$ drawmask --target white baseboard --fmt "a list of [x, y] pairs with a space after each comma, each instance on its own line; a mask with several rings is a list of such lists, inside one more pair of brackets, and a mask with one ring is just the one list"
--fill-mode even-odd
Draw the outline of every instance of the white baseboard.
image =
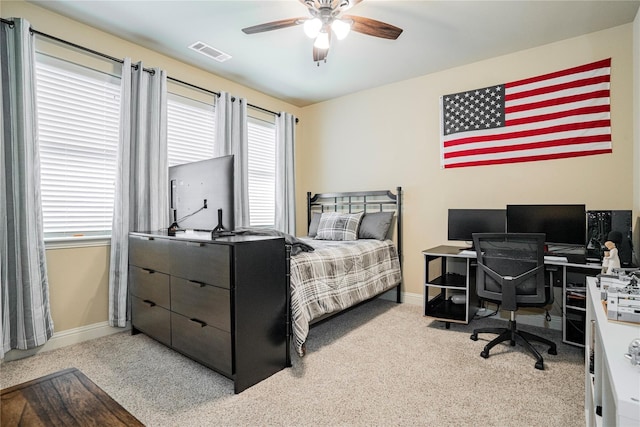
[[130, 325], [128, 322], [127, 327], [123, 328], [111, 327], [106, 321], [81, 327], [54, 333], [51, 339], [41, 346], [33, 349], [25, 350], [19, 350], [15, 349], [6, 353], [3, 362], [6, 362], [32, 356], [39, 353], [49, 351], [56, 349], [83, 342], [89, 340], [102, 337], [123, 331], [130, 330]]
[[[423, 295], [421, 294], [402, 292], [401, 297], [402, 302], [412, 305], [416, 305], [423, 306]], [[386, 300], [396, 301], [396, 292], [395, 288], [385, 293], [379, 297]]]
[[[54, 333], [51, 339], [44, 345], [33, 349], [25, 350], [19, 350], [15, 349], [7, 352], [1, 362], [6, 362], [32, 356], [42, 352], [50, 351], [56, 349], [83, 342], [89, 340], [102, 337], [116, 333], [130, 330], [130, 323], [124, 328], [110, 327], [107, 321]], [[422, 305], [422, 295], [418, 294], [402, 293], [402, 301], [409, 304]], [[382, 298], [395, 301], [396, 297], [396, 290], [394, 289], [380, 296]]]
[[[2, 362], [6, 362], [32, 356], [39, 353], [48, 351], [74, 344], [124, 331], [130, 330], [130, 323], [124, 328], [110, 327], [107, 321], [55, 333], [51, 339], [44, 345], [30, 350], [12, 350], [6, 353]], [[562, 320], [561, 316], [551, 316], [551, 321], [548, 323], [543, 315], [538, 314], [534, 315], [519, 315], [517, 319], [518, 323], [558, 330], [562, 330]], [[401, 296], [402, 302], [407, 304], [421, 306], [423, 305], [423, 295], [414, 293], [403, 292]], [[394, 301], [396, 300], [396, 290], [393, 289], [379, 296], [383, 299]], [[496, 316], [499, 320], [502, 317]]]

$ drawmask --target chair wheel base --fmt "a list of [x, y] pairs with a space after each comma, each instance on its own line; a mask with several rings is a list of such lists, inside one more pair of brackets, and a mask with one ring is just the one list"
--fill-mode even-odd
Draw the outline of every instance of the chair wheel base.
[[549, 348], [548, 353], [549, 354], [553, 355], [557, 355], [558, 353], [557, 354], [557, 349], [555, 348]]
[[535, 368], [539, 370], [544, 370], [544, 365], [542, 361], [539, 361], [535, 363]]
[[485, 358], [485, 359], [489, 357], [489, 352], [484, 350], [480, 353], [481, 357]]
[[475, 333], [471, 335], [470, 338], [471, 340], [475, 341], [479, 340], [478, 339], [477, 333], [476, 335]]

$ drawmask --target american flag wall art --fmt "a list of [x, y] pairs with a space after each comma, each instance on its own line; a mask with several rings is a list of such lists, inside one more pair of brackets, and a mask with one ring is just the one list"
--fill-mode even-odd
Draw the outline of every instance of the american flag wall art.
[[441, 167], [448, 168], [513, 163], [612, 153], [610, 114], [610, 73], [611, 57], [601, 61], [514, 82], [441, 96]]

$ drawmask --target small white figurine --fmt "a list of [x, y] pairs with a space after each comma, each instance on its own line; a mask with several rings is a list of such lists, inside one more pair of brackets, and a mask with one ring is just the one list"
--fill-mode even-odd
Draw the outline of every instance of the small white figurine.
[[617, 249], [615, 243], [609, 240], [604, 243], [606, 249], [604, 253], [602, 268], [602, 272], [606, 274], [613, 274], [613, 269], [621, 267]]

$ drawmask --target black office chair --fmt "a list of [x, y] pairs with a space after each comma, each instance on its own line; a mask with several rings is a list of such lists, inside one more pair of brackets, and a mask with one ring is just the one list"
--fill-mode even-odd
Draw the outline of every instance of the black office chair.
[[515, 313], [519, 307], [543, 307], [553, 302], [553, 288], [545, 285], [544, 250], [545, 233], [473, 233], [474, 246], [477, 253], [476, 291], [480, 298], [499, 304], [501, 309], [510, 311], [510, 320], [507, 328], [476, 328], [470, 338], [476, 342], [479, 333], [493, 333], [499, 335], [485, 346], [480, 355], [484, 358], [488, 358], [490, 349], [502, 342], [509, 341], [511, 346], [515, 346], [516, 341], [536, 357], [535, 369], [544, 370], [543, 358], [529, 341], [539, 342], [549, 346], [548, 354], [557, 355], [556, 344], [549, 340], [524, 331], [518, 330], [516, 326]]

